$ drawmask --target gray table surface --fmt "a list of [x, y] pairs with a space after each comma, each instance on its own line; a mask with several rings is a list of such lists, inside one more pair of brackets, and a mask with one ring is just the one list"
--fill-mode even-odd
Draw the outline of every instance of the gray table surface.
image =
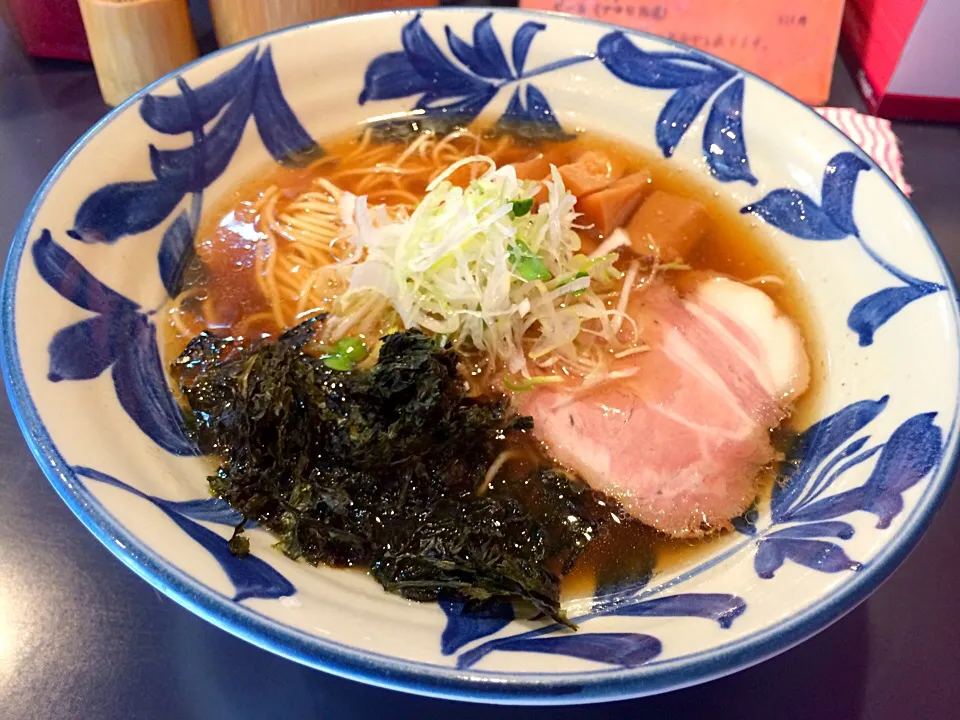
[[[868, 601], [808, 642], [754, 668], [705, 685], [657, 697], [587, 708], [513, 709], [499, 710], [408, 696], [339, 679], [271, 655], [212, 626], [166, 598], [121, 565], [80, 523], [60, 500], [29, 453], [5, 397], [0, 402], [0, 718], [58, 720], [273, 718], [481, 718], [496, 712], [503, 718], [653, 718], [695, 720], [810, 718], [820, 720], [874, 718], [960, 718], [960, 545], [955, 527], [960, 520], [960, 493], [952, 492], [917, 550]], [[61, 155], [105, 111], [89, 66], [25, 58], [0, 28], [0, 249], [4, 254], [29, 199]], [[916, 204], [956, 273], [960, 263], [960, 127], [896, 123]], [[849, 73], [838, 65], [831, 103], [842, 106], [860, 106]]]

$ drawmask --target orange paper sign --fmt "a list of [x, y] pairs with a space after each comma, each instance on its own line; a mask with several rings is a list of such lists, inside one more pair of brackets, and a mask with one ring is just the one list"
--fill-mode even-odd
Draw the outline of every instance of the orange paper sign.
[[737, 64], [776, 84], [805, 102], [823, 104], [829, 93], [844, 0], [521, 0], [522, 8], [549, 10], [588, 17], [642, 30], [691, 45]]

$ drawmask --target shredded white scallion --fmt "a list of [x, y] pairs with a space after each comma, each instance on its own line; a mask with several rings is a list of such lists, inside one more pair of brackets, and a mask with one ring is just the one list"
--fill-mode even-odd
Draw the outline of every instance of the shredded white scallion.
[[616, 250], [621, 247], [631, 245], [630, 236], [621, 228], [616, 228], [594, 251], [590, 256], [592, 258], [598, 258], [608, 254]]
[[625, 274], [620, 297], [617, 306], [617, 315], [613, 320], [614, 331], [619, 332], [625, 312], [629, 303], [630, 295], [636, 282], [639, 272], [639, 261], [633, 260], [629, 265]]
[[[455, 349], [480, 352], [516, 376], [530, 378], [529, 360], [538, 361], [555, 352], [562, 357], [563, 364], [595, 370], [602, 361], [594, 347], [580, 348], [582, 323], [592, 323], [583, 345], [596, 346], [595, 335], [623, 349], [616, 337], [621, 313], [607, 310], [599, 296], [615, 291], [622, 276], [613, 265], [618, 256], [610, 251], [623, 244], [622, 236], [589, 258], [581, 253], [581, 239], [574, 228], [576, 199], [566, 188], [555, 166], [546, 185], [546, 199], [533, 208], [541, 183], [518, 179], [512, 166], [497, 167], [491, 158], [477, 154], [452, 163], [429, 184], [425, 197], [408, 217], [392, 217], [367, 206], [366, 197], [355, 198], [351, 221], [356, 233], [350, 240], [365, 250], [365, 258], [352, 269], [347, 297], [370, 290], [388, 299], [406, 328], [418, 327], [449, 337]], [[456, 170], [475, 164], [487, 166], [488, 170], [462, 188], [449, 182]]]

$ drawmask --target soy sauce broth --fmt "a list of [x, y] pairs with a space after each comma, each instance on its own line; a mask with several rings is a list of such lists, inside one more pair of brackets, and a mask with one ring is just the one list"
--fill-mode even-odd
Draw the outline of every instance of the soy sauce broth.
[[[526, 160], [541, 151], [552, 164], [561, 165], [586, 150], [601, 151], [628, 172], [646, 169], [651, 175], [654, 188], [703, 203], [712, 221], [706, 236], [686, 262], [691, 269], [717, 272], [745, 282], [761, 278], [776, 279], [758, 284], [799, 327], [805, 340], [811, 368], [810, 386], [786, 423], [791, 427], [804, 427], [813, 414], [826, 366], [800, 278], [766, 238], [755, 217], [743, 215], [702, 172], [682, 168], [656, 154], [595, 132], [583, 132], [570, 142], [516, 143], [499, 151], [497, 165]], [[693, 541], [672, 539], [634, 521], [612, 523], [591, 543], [562, 585], [565, 600], [592, 595], [598, 585], [614, 587], [644, 575], [674, 574], [703, 560], [728, 533]], [[263, 314], [267, 305], [242, 256], [232, 267], [228, 262], [214, 268], [195, 259], [185, 272], [183, 286], [193, 291], [193, 319], [187, 331], [167, 321], [163, 327], [165, 358], [168, 362], [180, 354], [188, 341], [202, 329], [260, 338], [276, 337], [284, 329], [266, 322], [240, 332], [241, 322], [253, 314]], [[309, 188], [314, 178], [330, 167], [350, 168], [349, 156], [358, 149], [360, 132], [352, 131], [321, 141], [327, 157], [321, 165], [301, 170], [273, 165], [250, 181], [240, 185], [205, 215], [194, 244], [198, 250], [227, 234], [248, 251], [257, 242], [256, 215], [251, 210], [267, 188], [277, 185], [291, 199]], [[343, 190], [362, 195], [365, 174], [358, 174], [337, 183]], [[213, 323], [203, 313], [213, 305], [229, 308], [227, 322]], [[775, 475], [771, 470], [761, 479], [760, 500], [769, 496]], [[396, 143], [384, 158], [395, 158], [407, 147]], [[603, 238], [584, 235], [585, 251]], [[480, 135], [491, 128], [482, 122], [471, 128]], [[370, 205], [390, 199], [374, 193], [370, 197]], [[470, 176], [462, 171], [453, 180], [466, 181]], [[521, 468], [504, 468], [506, 473], [517, 476]], [[427, 184], [412, 189], [422, 195]]]

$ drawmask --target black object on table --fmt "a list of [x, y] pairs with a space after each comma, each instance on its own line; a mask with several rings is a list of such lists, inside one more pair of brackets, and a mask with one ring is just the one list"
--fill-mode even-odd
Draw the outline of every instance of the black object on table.
[[[770, 661], [727, 678], [658, 697], [590, 707], [494, 709], [410, 696], [358, 684], [297, 665], [239, 640], [178, 606], [127, 570], [75, 518], [54, 491], [29, 453], [5, 398], [0, 403], [0, 718], [7, 720], [131, 720], [138, 718], [209, 720], [248, 718], [382, 718], [419, 720], [453, 716], [461, 720], [490, 717], [562, 720], [587, 717], [607, 718], [817, 720], [960, 718], [960, 545], [953, 525], [960, 520], [960, 493], [952, 492], [917, 551], [869, 600], [820, 635]], [[105, 111], [90, 66], [27, 60], [0, 28], [0, 247], [4, 254], [27, 203], [55, 162]], [[897, 123], [916, 205], [956, 273], [960, 263], [960, 128]], [[861, 107], [848, 72], [838, 65], [831, 105]]]

